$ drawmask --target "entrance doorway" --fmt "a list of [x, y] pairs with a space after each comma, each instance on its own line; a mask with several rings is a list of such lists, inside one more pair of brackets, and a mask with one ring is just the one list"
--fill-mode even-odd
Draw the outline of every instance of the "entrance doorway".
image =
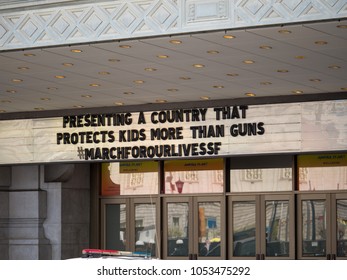
[[294, 198], [292, 194], [280, 194], [278, 195], [259, 194], [255, 195], [233, 195], [228, 197], [228, 233], [229, 239], [228, 254], [230, 259], [295, 259], [295, 253], [294, 215]]
[[347, 259], [347, 193], [322, 193], [320, 194], [302, 194], [298, 196], [298, 239], [298, 259], [328, 259], [332, 260], [339, 259]]
[[142, 197], [144, 198], [136, 197], [138, 198], [108, 199], [103, 199], [101, 203], [101, 217], [103, 217], [102, 221], [101, 242], [103, 249], [125, 250], [134, 252], [143, 253], [153, 257], [160, 258], [160, 233], [159, 202], [158, 198]]
[[223, 249], [225, 242], [225, 230], [224, 226], [225, 214], [224, 198], [221, 196], [200, 196], [196, 197], [188, 196], [182, 196], [178, 197], [165, 197], [163, 205], [163, 259], [225, 259], [225, 254]]

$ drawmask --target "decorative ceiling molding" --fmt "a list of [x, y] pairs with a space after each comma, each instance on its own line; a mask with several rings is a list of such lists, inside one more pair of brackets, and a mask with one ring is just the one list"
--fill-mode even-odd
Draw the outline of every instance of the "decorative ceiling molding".
[[104, 1], [89, 3], [71, 5], [71, 1], [61, 1], [61, 6], [56, 5], [47, 7], [47, 5], [37, 6], [33, 9], [26, 8], [21, 10], [3, 10], [0, 14], [0, 50], [8, 50], [82, 43], [112, 40], [116, 40], [172, 34], [247, 27], [275, 24], [279, 24], [347, 17], [347, 0], [278, 0], [274, 1], [262, 0], [245, 0], [241, 1], [225, 0], [157, 0], [153, 1], [141, 0], [121, 0], [117, 1]]

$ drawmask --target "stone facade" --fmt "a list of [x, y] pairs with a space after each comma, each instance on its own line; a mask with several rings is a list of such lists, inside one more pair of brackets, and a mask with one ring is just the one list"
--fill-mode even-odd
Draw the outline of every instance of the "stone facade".
[[[63, 169], [58, 165], [32, 165], [5, 167], [0, 167], [0, 259], [21, 260], [52, 259], [63, 259], [80, 256], [83, 247], [88, 247], [89, 237], [89, 165], [78, 164], [80, 165], [69, 164]], [[54, 169], [56, 174], [55, 179], [53, 175]], [[70, 176], [61, 173], [71, 174]]]
[[203, 31], [239, 28], [247, 28], [268, 25], [342, 18], [347, 16], [347, 0], [341, 0], [245, 0], [241, 1], [227, 0], [159, 0], [149, 1], [145, 0], [91, 1], [82, 0], [78, 1], [68, 0], [59, 1], [55, 0], [37, 1], [22, 1], [0, 1], [3, 7], [0, 11], [0, 50], [21, 49], [34, 47], [53, 46], [138, 38], [144, 38], [153, 36], [178, 34]]

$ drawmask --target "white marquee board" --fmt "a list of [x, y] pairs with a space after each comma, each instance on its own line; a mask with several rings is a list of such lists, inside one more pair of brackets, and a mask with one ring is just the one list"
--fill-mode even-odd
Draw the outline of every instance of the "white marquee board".
[[[118, 161], [125, 160], [164, 159], [190, 157], [205, 157], [247, 154], [252, 154], [347, 150], [347, 100], [338, 100], [333, 101], [243, 106], [233, 106], [170, 110], [128, 113], [118, 113], [103, 115], [90, 115], [18, 120], [8, 120], [0, 121], [0, 164], [66, 162], [112, 160]], [[99, 118], [106, 123], [98, 123]]]

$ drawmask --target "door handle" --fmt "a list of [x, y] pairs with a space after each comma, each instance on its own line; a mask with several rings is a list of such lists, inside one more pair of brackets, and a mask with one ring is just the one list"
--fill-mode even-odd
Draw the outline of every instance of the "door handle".
[[327, 260], [336, 260], [336, 254], [327, 254]]
[[263, 254], [256, 254], [256, 260], [265, 260], [265, 255]]

